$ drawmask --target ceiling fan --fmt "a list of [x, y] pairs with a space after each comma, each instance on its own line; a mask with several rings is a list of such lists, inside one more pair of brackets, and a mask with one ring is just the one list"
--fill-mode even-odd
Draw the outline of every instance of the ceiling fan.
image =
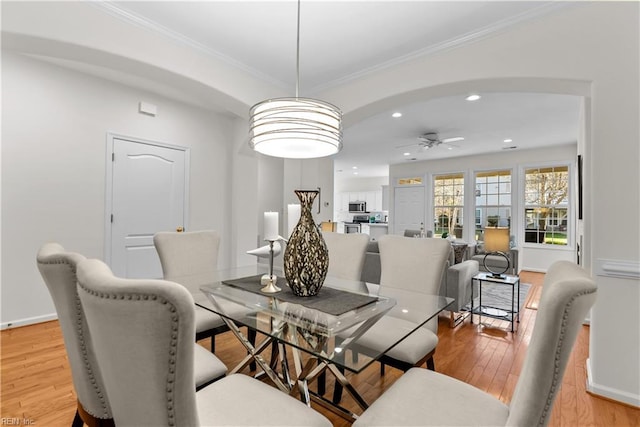
[[416, 144], [405, 145], [396, 148], [402, 148], [410, 146], [417, 145], [425, 150], [444, 144], [449, 146], [449, 148], [458, 147], [449, 143], [465, 140], [464, 137], [452, 137], [448, 138], [440, 139], [436, 132], [428, 132], [418, 137], [418, 143]]

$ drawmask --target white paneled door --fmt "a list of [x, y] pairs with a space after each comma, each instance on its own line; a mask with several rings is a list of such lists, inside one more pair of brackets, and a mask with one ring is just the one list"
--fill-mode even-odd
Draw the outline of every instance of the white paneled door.
[[393, 229], [395, 234], [403, 234], [406, 229], [418, 230], [425, 217], [425, 191], [424, 186], [408, 186], [404, 187], [396, 187], [394, 193], [394, 204], [393, 221], [394, 225]]
[[132, 139], [113, 136], [109, 139], [112, 148], [111, 165], [111, 197], [107, 188], [107, 209], [111, 208], [107, 218], [110, 239], [107, 238], [106, 258], [115, 274], [121, 277], [136, 278], [162, 278], [162, 271], [158, 256], [153, 244], [153, 235], [159, 231], [173, 231], [185, 227], [187, 191], [188, 149], [156, 144]]

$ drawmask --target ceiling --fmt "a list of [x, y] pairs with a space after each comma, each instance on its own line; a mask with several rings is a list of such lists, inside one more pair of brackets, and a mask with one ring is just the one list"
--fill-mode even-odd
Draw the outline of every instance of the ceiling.
[[[564, 2], [494, 1], [308, 1], [301, 2], [300, 19], [300, 96], [310, 96], [372, 72], [418, 57], [463, 45], [567, 7]], [[335, 158], [335, 168], [344, 174], [357, 172], [359, 177], [387, 176], [389, 164], [502, 151], [505, 147], [530, 148], [576, 142], [581, 99], [572, 96], [517, 93], [487, 93], [479, 101], [469, 102], [460, 97], [431, 99], [397, 108], [403, 117], [391, 118], [391, 110], [344, 128], [344, 148]], [[296, 78], [296, 25], [297, 3], [293, 1], [262, 1], [120, 1], [97, 4], [107, 12], [117, 15], [132, 24], [158, 31], [189, 48], [198, 49], [236, 66], [294, 95]], [[460, 136], [466, 138], [449, 146], [444, 144], [424, 151], [418, 145], [418, 136], [436, 130], [441, 138]]]

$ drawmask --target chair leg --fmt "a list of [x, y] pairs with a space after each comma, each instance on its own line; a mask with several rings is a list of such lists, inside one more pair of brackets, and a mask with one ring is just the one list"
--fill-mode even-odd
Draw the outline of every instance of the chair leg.
[[434, 371], [435, 371], [435, 368], [433, 356], [426, 360], [427, 369]]
[[211, 342], [210, 347], [211, 353], [215, 353], [215, 335], [211, 335]]
[[78, 410], [77, 409], [72, 423], [72, 427], [83, 427], [84, 425], [84, 423], [82, 419]]
[[380, 374], [382, 377], [385, 373], [385, 364], [382, 362], [380, 362]]
[[[247, 335], [248, 339], [251, 344], [251, 345], [255, 347], [255, 345], [257, 337], [257, 333], [255, 329], [248, 328]], [[257, 368], [257, 365], [255, 361], [252, 361], [249, 366], [250, 367], [250, 371], [254, 372]]]
[[[317, 384], [317, 393], [321, 396], [323, 396], [326, 392], [326, 372], [322, 372], [317, 378], [316, 380]], [[320, 365], [321, 361], [318, 361], [318, 365]]]
[[[334, 386], [333, 399], [333, 403], [337, 405], [341, 402], [342, 396], [343, 387], [337, 379], [336, 380]], [[340, 368], [338, 368], [340, 372], [344, 374], [344, 369]]]
[[87, 412], [79, 401], [78, 402], [77, 411], [73, 421], [72, 427], [81, 427], [85, 425], [89, 427], [115, 427], [114, 419], [110, 418], [98, 418], [94, 416]]

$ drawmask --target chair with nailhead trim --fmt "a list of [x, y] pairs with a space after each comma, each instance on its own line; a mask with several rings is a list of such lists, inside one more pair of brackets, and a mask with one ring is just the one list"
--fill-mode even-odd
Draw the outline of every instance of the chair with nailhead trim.
[[[153, 241], [160, 260], [163, 271], [163, 279], [178, 283], [191, 289], [195, 289], [199, 286], [214, 281], [217, 264], [220, 240], [219, 233], [213, 229], [187, 232], [159, 232], [154, 235]], [[220, 316], [196, 305], [196, 341], [211, 337], [211, 352], [215, 352], [215, 336], [229, 330], [229, 329]]]
[[413, 368], [403, 375], [356, 420], [353, 427], [370, 426], [406, 426], [410, 425], [433, 426], [454, 426], [483, 425], [500, 426], [544, 426], [548, 424], [555, 397], [560, 385], [575, 339], [590, 308], [596, 300], [597, 289], [595, 283], [582, 268], [568, 261], [558, 261], [551, 266], [547, 272], [534, 327], [524, 363], [509, 405], [477, 388], [456, 379], [428, 370]]
[[[76, 285], [77, 281], [76, 274], [77, 264], [86, 259], [83, 255], [67, 251], [58, 243], [45, 243], [39, 250], [37, 256], [37, 265], [54, 303], [63, 335], [65, 346], [71, 369], [72, 379], [77, 396], [77, 410], [71, 426], [79, 427], [84, 424], [94, 427], [105, 427], [114, 425], [109, 403], [100, 371], [96, 368], [97, 362], [84, 313], [78, 295]], [[227, 368], [220, 360], [201, 346], [197, 345], [194, 351], [195, 364], [194, 377], [197, 389], [203, 387], [225, 375]]]
[[76, 290], [76, 265], [86, 258], [78, 253], [65, 252], [63, 247], [54, 243], [49, 243], [42, 246], [37, 255], [37, 265], [53, 300], [58, 317], [72, 374], [72, 379], [77, 396], [77, 410], [71, 426], [79, 427], [85, 424], [93, 426], [114, 426], [108, 400], [104, 388], [104, 384], [100, 372], [95, 368], [97, 365], [94, 352], [88, 336], [87, 324], [84, 315]]
[[195, 331], [195, 309], [193, 297], [186, 288], [164, 280], [126, 279], [115, 277], [107, 265], [98, 260], [88, 259], [78, 265], [78, 292], [84, 311], [116, 426], [199, 426], [265, 425], [292, 426], [332, 426], [328, 419], [296, 399], [262, 382], [243, 374], [229, 375], [196, 392], [194, 390], [193, 338]]

